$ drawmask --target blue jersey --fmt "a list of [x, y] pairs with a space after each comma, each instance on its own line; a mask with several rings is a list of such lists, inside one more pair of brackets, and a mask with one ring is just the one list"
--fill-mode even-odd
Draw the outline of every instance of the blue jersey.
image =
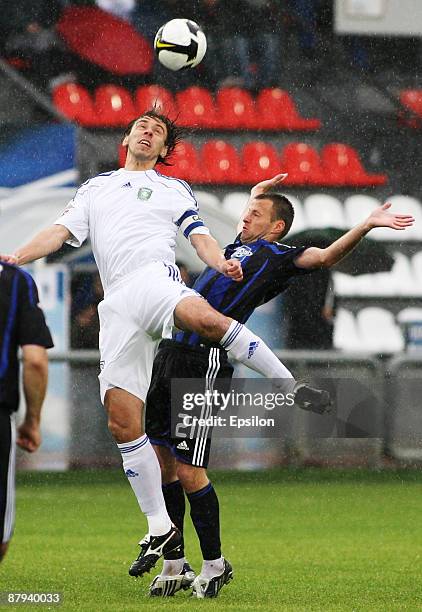
[[38, 292], [34, 281], [30, 275], [22, 269], [4, 262], [0, 262], [0, 410], [5, 409], [9, 412], [17, 410], [19, 402], [19, 376], [18, 347], [26, 345], [38, 345], [49, 349], [54, 345], [42, 311], [38, 305]]
[[[238, 236], [234, 243], [227, 246], [224, 254], [226, 259], [236, 259], [241, 262], [243, 273], [243, 278], [242, 282], [236, 282], [211, 268], [207, 267], [198, 278], [193, 287], [200, 294], [218, 311], [242, 323], [246, 322], [256, 308], [270, 300], [284, 291], [293, 277], [309, 272], [309, 270], [297, 267], [294, 262], [295, 258], [304, 251], [306, 247], [294, 247], [261, 239], [249, 244], [243, 244]], [[178, 332], [175, 336], [176, 340], [190, 345], [211, 344], [193, 332]]]

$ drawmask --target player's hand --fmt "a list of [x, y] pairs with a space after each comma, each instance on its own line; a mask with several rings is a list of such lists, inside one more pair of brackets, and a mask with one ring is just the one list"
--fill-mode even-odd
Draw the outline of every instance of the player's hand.
[[16, 442], [19, 447], [28, 452], [33, 452], [37, 450], [41, 443], [41, 436], [39, 424], [35, 422], [30, 422], [24, 421], [18, 428], [17, 432], [18, 434]]
[[14, 265], [18, 265], [18, 258], [16, 255], [12, 254], [0, 254], [0, 261]]
[[226, 276], [233, 279], [233, 280], [238, 282], [243, 279], [243, 273], [241, 265], [239, 261], [234, 259], [229, 259], [231, 260], [227, 260], [223, 266], [222, 273]]
[[391, 203], [386, 203], [375, 209], [370, 215], [367, 220], [367, 224], [370, 230], [377, 227], [389, 227], [396, 230], [403, 230], [413, 225], [415, 220], [411, 215], [403, 214], [396, 214], [388, 211], [391, 207]]
[[280, 173], [270, 179], [262, 181], [256, 184], [251, 190], [251, 198], [254, 198], [269, 191], [285, 180], [288, 175], [287, 173]]

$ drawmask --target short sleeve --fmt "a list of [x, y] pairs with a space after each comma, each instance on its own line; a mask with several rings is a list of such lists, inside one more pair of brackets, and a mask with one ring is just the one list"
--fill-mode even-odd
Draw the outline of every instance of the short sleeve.
[[301, 268], [295, 264], [296, 258], [304, 252], [308, 247], [303, 246], [295, 247], [297, 246], [278, 245], [279, 252], [278, 255], [278, 266], [279, 270], [283, 273], [289, 272], [289, 276], [298, 276], [312, 272], [313, 270], [309, 268]]
[[199, 213], [199, 208], [195, 197], [189, 185], [183, 181], [180, 181], [185, 189], [175, 191], [175, 211], [174, 222], [187, 239], [194, 234], [208, 234], [210, 233]]
[[19, 285], [19, 292], [17, 326], [17, 341], [20, 346], [29, 345], [36, 345], [51, 349], [54, 346], [50, 331], [46, 323], [43, 312], [38, 305], [39, 301], [37, 288], [35, 283], [31, 276], [23, 270], [20, 274]]
[[63, 225], [70, 231], [72, 235], [65, 243], [75, 247], [80, 247], [88, 236], [89, 232], [89, 184], [83, 184], [77, 191], [73, 199], [68, 203], [61, 216], [55, 222], [55, 224]]

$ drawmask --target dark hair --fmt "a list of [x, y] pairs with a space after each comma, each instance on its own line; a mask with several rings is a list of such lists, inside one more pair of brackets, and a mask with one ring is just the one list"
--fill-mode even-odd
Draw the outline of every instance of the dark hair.
[[183, 139], [187, 132], [188, 131], [179, 126], [167, 115], [161, 112], [161, 107], [153, 107], [143, 113], [128, 124], [125, 130], [122, 140], [129, 135], [134, 124], [142, 117], [150, 117], [161, 121], [166, 127], [167, 134], [165, 142], [165, 146], [167, 147], [167, 153], [164, 158], [159, 156], [156, 163], [161, 163], [165, 165], [171, 165], [168, 161], [168, 159], [172, 154], [177, 145]]
[[260, 200], [269, 199], [272, 203], [272, 221], [282, 220], [286, 223], [283, 232], [277, 237], [280, 239], [286, 236], [292, 225], [294, 217], [294, 209], [292, 204], [286, 196], [278, 193], [267, 193], [258, 195], [255, 199]]

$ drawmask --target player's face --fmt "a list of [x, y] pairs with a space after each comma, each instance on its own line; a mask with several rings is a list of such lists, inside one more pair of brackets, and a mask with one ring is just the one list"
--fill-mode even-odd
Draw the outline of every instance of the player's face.
[[280, 220], [273, 221], [273, 204], [271, 200], [255, 200], [251, 200], [249, 207], [245, 216], [244, 215], [241, 237], [242, 242], [247, 243], [253, 242], [262, 238], [271, 241], [276, 239], [280, 234], [284, 227], [284, 221]]
[[167, 129], [164, 123], [154, 117], [142, 116], [134, 123], [130, 132], [123, 141], [123, 145], [128, 147], [128, 157], [131, 157], [140, 162], [155, 162], [160, 154], [163, 158], [167, 152], [167, 148], [165, 144], [167, 137]]

